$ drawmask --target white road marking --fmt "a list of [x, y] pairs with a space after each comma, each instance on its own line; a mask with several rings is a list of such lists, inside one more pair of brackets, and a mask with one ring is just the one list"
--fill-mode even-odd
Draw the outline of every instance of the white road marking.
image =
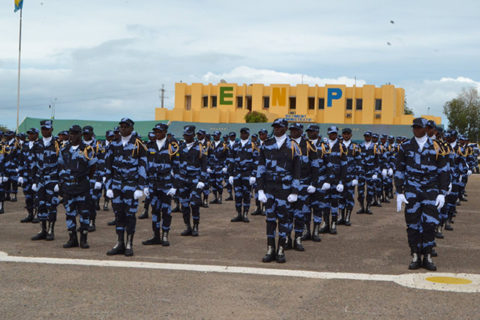
[[[209, 265], [183, 264], [130, 261], [106, 260], [73, 259], [63, 258], [29, 257], [13, 256], [9, 256], [7, 253], [0, 251], [0, 262], [47, 264], [66, 265], [85, 266], [108, 267], [166, 270], [217, 273], [225, 273], [291, 277], [329, 280], [330, 279], [342, 280], [373, 281], [393, 282], [402, 286], [418, 289], [434, 290], [439, 291], [461, 292], [480, 293], [480, 274], [448, 273], [415, 273], [396, 275], [334, 272], [321, 272], [297, 270], [244, 267]], [[425, 279], [429, 277], [454, 277], [466, 279], [473, 281], [469, 284], [450, 284], [434, 283]]]

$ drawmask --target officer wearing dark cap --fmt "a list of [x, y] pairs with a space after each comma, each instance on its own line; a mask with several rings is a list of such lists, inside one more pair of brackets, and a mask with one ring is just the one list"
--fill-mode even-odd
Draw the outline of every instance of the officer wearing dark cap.
[[[90, 219], [89, 232], [93, 232], [97, 229], [95, 224], [97, 212], [95, 211], [100, 210], [99, 203], [102, 191], [102, 180], [103, 176], [102, 172], [98, 170], [98, 172], [94, 166], [95, 173], [90, 180], [90, 189], [91, 197], [89, 198], [90, 204]], [[83, 142], [94, 150], [94, 156], [96, 160], [99, 155], [103, 150], [100, 142], [95, 139], [94, 134], [94, 130], [92, 126], [88, 125], [83, 127], [82, 132], [83, 138]]]
[[[206, 168], [207, 170], [208, 159], [204, 152], [203, 147], [199, 142], [195, 140], [195, 126], [184, 126], [184, 142], [180, 143], [178, 154], [179, 165], [175, 170], [175, 182], [177, 183], [180, 201], [185, 225], [185, 230], [180, 234], [183, 236], [198, 236], [199, 232], [201, 193], [205, 185], [208, 178]], [[193, 229], [191, 222], [191, 215], [193, 222]]]
[[233, 197], [233, 186], [229, 181], [229, 174], [227, 171], [229, 164], [229, 159], [233, 159], [232, 158], [230, 154], [232, 148], [236, 141], [236, 133], [232, 131], [228, 134], [229, 138], [228, 145], [227, 144], [228, 151], [227, 160], [225, 166], [223, 170], [224, 174], [225, 186], [229, 195], [225, 200], [226, 201], [230, 201], [234, 200]]
[[[298, 194], [300, 186], [299, 180], [301, 167], [300, 158], [300, 151], [296, 145], [286, 134], [288, 123], [286, 119], [276, 119], [272, 124], [274, 136], [266, 140], [260, 149], [259, 163], [257, 171], [258, 196], [260, 201], [265, 204], [267, 237], [267, 251], [262, 260], [264, 262], [270, 262], [275, 260], [279, 263], [286, 262], [285, 251], [284, 253], [289, 226], [289, 213], [291, 204], [297, 201]], [[276, 246], [275, 236], [277, 228], [278, 224], [278, 246]]]
[[[93, 148], [82, 141], [82, 128], [77, 125], [73, 125], [69, 131], [69, 142], [60, 150], [58, 161], [60, 171], [59, 176], [60, 183], [64, 197], [64, 202], [66, 213], [66, 223], [69, 236], [69, 240], [62, 246], [65, 248], [80, 247], [84, 249], [90, 248], [87, 240], [91, 210], [91, 194], [90, 181], [93, 177], [95, 173], [95, 164], [97, 160], [95, 156], [95, 152]], [[80, 244], [78, 243], [77, 230], [77, 215], [79, 219], [80, 226], [79, 230], [80, 234]]]
[[39, 130], [35, 128], [32, 128], [27, 131], [29, 141], [23, 144], [20, 153], [18, 184], [22, 186], [25, 199], [25, 207], [27, 210], [27, 216], [20, 221], [24, 223], [38, 221], [35, 217], [35, 213], [37, 208], [35, 199], [36, 193], [32, 190], [34, 166], [36, 165], [35, 158], [35, 144], [38, 139]]
[[[125, 256], [133, 256], [133, 241], [136, 225], [136, 219], [135, 215], [138, 207], [138, 200], [142, 197], [144, 192], [147, 187], [147, 175], [146, 177], [147, 163], [146, 148], [140, 139], [132, 134], [134, 127], [134, 122], [128, 118], [122, 118], [119, 123], [121, 139], [113, 142], [112, 142], [107, 151], [105, 158], [105, 168], [107, 196], [112, 199], [112, 206], [115, 213], [116, 223], [117, 243], [111, 250], [107, 252], [107, 255], [125, 254]], [[125, 230], [127, 234], [125, 246]]]
[[19, 158], [20, 152], [21, 147], [16, 138], [15, 132], [10, 130], [5, 133], [5, 137], [3, 163], [4, 170], [3, 179], [3, 186], [6, 195], [5, 200], [15, 202], [17, 201], [18, 183], [18, 176]]
[[[105, 158], [108, 148], [111, 144], [115, 137], [114, 130], [107, 130], [105, 133], [105, 141], [101, 145], [101, 152], [97, 156], [96, 174], [101, 176], [102, 187], [104, 198], [103, 211], [108, 211], [109, 209], [108, 205], [110, 200], [106, 195], [106, 188], [105, 181], [106, 183], [105, 168]], [[115, 225], [115, 219], [112, 221], [108, 222], [108, 225]]]
[[[376, 144], [372, 142], [372, 134], [369, 130], [364, 133], [364, 142], [360, 145], [361, 151], [361, 159], [359, 167], [359, 174], [360, 172], [359, 183], [357, 188], [358, 194], [358, 200], [361, 208], [357, 212], [357, 214], [372, 214], [370, 209], [375, 193], [375, 184], [380, 173], [379, 162]], [[365, 200], [365, 184], [367, 193]]]
[[374, 143], [374, 149], [377, 156], [379, 168], [379, 174], [376, 180], [374, 178], [375, 190], [373, 198], [372, 206], [381, 207], [381, 200], [383, 180], [387, 175], [388, 173], [386, 161], [384, 153], [385, 150], [379, 140], [380, 136], [378, 133], [372, 133], [372, 143]]
[[237, 212], [237, 216], [231, 219], [231, 222], [249, 222], [248, 215], [250, 207], [251, 190], [256, 181], [256, 174], [258, 154], [258, 150], [256, 146], [249, 138], [250, 132], [249, 128], [244, 127], [240, 129], [240, 140], [234, 143], [229, 152], [229, 165], [228, 169], [229, 177], [229, 183], [233, 185], [235, 193], [235, 207]]
[[[146, 196], [144, 200], [144, 206], [143, 213], [137, 218], [140, 219], [147, 219], [149, 215], [148, 212], [149, 212], [149, 208], [151, 204], [151, 197], [150, 195]], [[146, 146], [149, 150], [151, 145], [156, 142], [157, 139], [154, 131], [152, 131], [148, 133], [148, 141]], [[158, 123], [152, 130], [163, 128], [162, 130], [167, 131], [168, 129], [168, 125], [162, 123]], [[148, 151], [147, 153], [147, 159], [148, 157]], [[148, 178], [148, 173], [147, 176]]]
[[217, 130], [213, 134], [214, 141], [211, 144], [211, 149], [209, 153], [209, 163], [208, 165], [211, 171], [210, 178], [212, 189], [213, 195], [216, 198], [209, 203], [213, 204], [222, 204], [223, 184], [223, 169], [225, 168], [228, 152], [228, 148], [226, 142], [221, 141], [221, 132]]
[[[197, 139], [202, 146], [203, 151], [208, 160], [209, 157], [211, 144], [210, 138], [207, 135], [206, 131], [200, 128], [197, 132]], [[202, 196], [202, 206], [206, 208], [208, 208], [208, 198], [210, 191], [210, 175], [213, 171], [208, 167], [208, 163], [207, 165], [207, 169], [206, 176], [207, 174], [207, 179], [205, 183], [205, 187], [203, 188], [201, 196]]]

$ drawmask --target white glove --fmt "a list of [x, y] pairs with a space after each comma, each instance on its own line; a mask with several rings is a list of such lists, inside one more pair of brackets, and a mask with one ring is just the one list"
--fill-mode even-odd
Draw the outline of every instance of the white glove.
[[234, 177], [232, 176], [231, 175], [228, 179], [230, 185], [233, 185], [234, 181]]
[[96, 190], [100, 190], [102, 187], [102, 183], [98, 182], [95, 182], [94, 189]]
[[138, 200], [139, 199], [143, 196], [143, 192], [140, 190], [135, 190], [134, 195], [134, 200]]
[[3, 182], [7, 182], [8, 181], [8, 177], [4, 176], [3, 178], [2, 176], [2, 180]]
[[205, 185], [203, 182], [198, 182], [196, 188], [199, 189], [203, 189]]
[[227, 169], [225, 166], [222, 170], [223, 173], [227, 173]]
[[259, 190], [258, 193], [258, 199], [261, 203], [265, 203], [267, 202], [267, 198], [263, 190]]
[[174, 196], [177, 190], [178, 189], [172, 188], [170, 188], [167, 193], [167, 196]]
[[149, 188], [147, 187], [145, 189], [144, 187], [143, 193], [146, 194], [144, 195], [148, 197], [150, 194]]
[[104, 185], [106, 181], [106, 177], [102, 177], [102, 181]]
[[378, 178], [377, 174], [374, 174], [372, 177], [373, 180], [377, 180]]
[[402, 207], [402, 203], [408, 204], [408, 201], [406, 199], [404, 194], [397, 194], [397, 212], [400, 212]]
[[291, 203], [296, 202], [298, 198], [297, 194], [290, 194], [287, 199], [289, 203]]
[[18, 184], [21, 185], [25, 182], [24, 181], [23, 177], [19, 177], [18, 180]]
[[59, 186], [57, 183], [54, 187], [54, 191], [53, 189], [54, 192], [59, 192]]
[[352, 181], [352, 186], [357, 186], [358, 185], [358, 181], [359, 180], [355, 179], [353, 180]]
[[388, 171], [387, 173], [387, 169], [383, 169], [382, 172], [382, 177], [385, 177], [383, 178], [387, 177]]
[[309, 185], [307, 188], [307, 192], [310, 194], [311, 194], [315, 193], [316, 189], [313, 185]]
[[472, 171], [470, 170], [468, 170], [467, 173], [468, 176], [472, 175]]
[[256, 180], [256, 178], [254, 177], [250, 177], [249, 180], [250, 185], [251, 185], [255, 184]]
[[211, 174], [212, 173], [214, 172], [209, 168], [207, 168], [207, 173]]
[[459, 182], [462, 182], [462, 175], [460, 175], [459, 178]]
[[326, 182], [322, 184], [321, 190], [324, 191], [329, 190], [331, 186], [330, 185], [330, 184]]
[[450, 183], [448, 188], [447, 195], [451, 193], [452, 189], [452, 183]]
[[110, 198], [111, 199], [115, 198], [114, 197], [114, 195], [113, 190], [110, 189], [106, 191], [106, 197]]
[[439, 194], [436, 199], [435, 206], [437, 206], [438, 211], [439, 210], [444, 206], [445, 202], [445, 196], [443, 194]]
[[338, 184], [336, 187], [337, 192], [341, 193], [342, 191], [343, 193], [344, 188], [343, 184]]
[[393, 176], [393, 169], [391, 168], [388, 169], [388, 174], [389, 176]]
[[35, 192], [38, 192], [39, 188], [38, 188], [37, 184], [33, 184], [32, 186], [32, 190]]

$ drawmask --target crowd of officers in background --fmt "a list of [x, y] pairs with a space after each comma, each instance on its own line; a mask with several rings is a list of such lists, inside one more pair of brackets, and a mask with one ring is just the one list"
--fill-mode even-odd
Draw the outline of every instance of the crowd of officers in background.
[[[105, 141], [96, 140], [93, 127], [75, 125], [53, 137], [53, 121], [40, 121], [40, 130], [31, 127], [26, 133], [2, 132], [0, 138], [0, 214], [5, 212], [5, 201], [17, 201], [18, 186], [23, 188], [27, 215], [21, 222], [40, 223], [41, 229], [31, 240], [54, 240], [58, 205], [63, 204], [66, 212], [66, 225], [70, 239], [62, 246], [88, 248], [87, 234], [96, 230], [96, 215], [103, 195], [103, 210], [108, 211], [110, 203], [116, 216], [108, 225], [115, 226], [117, 241], [107, 255], [133, 255], [133, 244], [139, 200], [145, 195], [143, 213], [137, 218], [147, 219], [151, 208], [152, 237], [142, 244], [168, 246], [172, 212], [182, 212], [185, 227], [181, 236], [199, 236], [200, 209], [234, 200], [236, 213], [231, 222], [249, 223], [249, 214], [266, 216], [267, 250], [262, 262], [286, 262], [285, 249], [304, 251], [303, 241], [321, 242], [321, 234], [338, 234], [337, 225], [350, 226], [356, 195], [359, 208], [356, 214], [372, 214], [372, 208], [391, 201], [397, 193], [397, 211], [404, 203], [408, 240], [412, 258], [409, 269], [423, 268], [437, 270], [430, 257], [435, 255], [435, 238], [444, 239], [443, 230], [453, 230], [452, 225], [461, 201], [466, 201], [465, 187], [471, 174], [478, 173], [478, 145], [469, 143], [468, 138], [453, 130], [445, 131], [433, 122], [418, 117], [413, 124], [414, 138], [396, 137], [366, 131], [362, 143], [352, 142], [352, 129], [330, 126], [324, 139], [317, 124], [290, 123], [283, 119], [274, 120], [271, 130], [263, 129], [251, 135], [249, 127], [223, 135], [220, 131], [209, 132], [186, 125], [181, 140], [168, 133], [168, 124], [158, 123], [144, 142], [134, 131], [134, 120], [122, 118], [118, 127], [105, 132]], [[250, 204], [253, 197], [255, 208], [251, 213]]]

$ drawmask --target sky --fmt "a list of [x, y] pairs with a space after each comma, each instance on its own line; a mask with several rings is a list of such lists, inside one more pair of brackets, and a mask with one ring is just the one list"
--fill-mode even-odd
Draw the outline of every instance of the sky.
[[[24, 0], [22, 40], [20, 122], [25, 117], [51, 118], [51, 105], [55, 105], [55, 119], [116, 120], [126, 116], [136, 120], [153, 120], [155, 108], [160, 106], [160, 89], [165, 86], [165, 107], [174, 107], [174, 86], [176, 82], [216, 83], [223, 79], [232, 83], [276, 83], [341, 84], [354, 85], [372, 84], [379, 86], [389, 83], [406, 89], [407, 104], [417, 115], [430, 114], [443, 117], [443, 104], [455, 97], [465, 88], [474, 87], [480, 89], [480, 2], [475, 0], [449, 1], [440, 0], [392, 1], [388, 0], [286, 1], [225, 1], [91, 0], [73, 1], [51, 0]], [[19, 13], [13, 13], [14, 1], [3, 0], [0, 6], [0, 123], [14, 129], [16, 124]]]

